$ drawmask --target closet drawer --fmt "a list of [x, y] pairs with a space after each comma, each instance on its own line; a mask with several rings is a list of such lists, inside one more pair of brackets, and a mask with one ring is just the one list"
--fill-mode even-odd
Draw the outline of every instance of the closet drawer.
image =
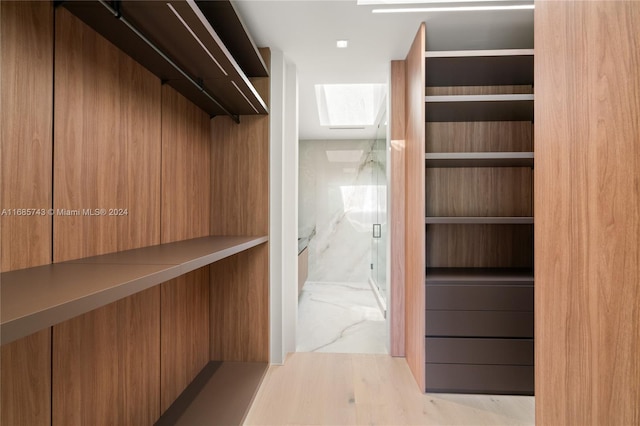
[[534, 317], [533, 312], [480, 311], [442, 311], [426, 310], [426, 335], [430, 337], [510, 337], [533, 338], [534, 328]]
[[426, 308], [438, 310], [476, 310], [499, 311], [534, 311], [534, 289], [532, 285], [506, 285], [484, 284], [463, 285], [453, 284], [427, 284], [426, 289]]
[[534, 344], [532, 339], [494, 339], [472, 338], [425, 338], [427, 363], [472, 364], [515, 365], [534, 365]]
[[513, 394], [534, 395], [534, 366], [480, 365], [452, 364], [436, 364], [426, 363], [426, 392], [447, 392], [505, 394]]

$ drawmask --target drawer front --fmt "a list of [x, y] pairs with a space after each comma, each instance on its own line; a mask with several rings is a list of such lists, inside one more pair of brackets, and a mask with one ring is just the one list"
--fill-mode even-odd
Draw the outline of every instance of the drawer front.
[[534, 366], [534, 343], [532, 339], [497, 339], [475, 338], [426, 338], [426, 363], [468, 364], [516, 365]]
[[534, 366], [482, 365], [450, 364], [434, 364], [426, 363], [426, 392], [484, 393], [491, 394], [510, 394], [533, 395], [534, 391]]
[[534, 289], [532, 285], [485, 285], [481, 284], [471, 285], [433, 284], [428, 284], [426, 288], [426, 308], [438, 310], [476, 310], [499, 311], [534, 311]]
[[428, 337], [505, 337], [534, 338], [534, 312], [473, 311], [426, 311], [426, 333]]

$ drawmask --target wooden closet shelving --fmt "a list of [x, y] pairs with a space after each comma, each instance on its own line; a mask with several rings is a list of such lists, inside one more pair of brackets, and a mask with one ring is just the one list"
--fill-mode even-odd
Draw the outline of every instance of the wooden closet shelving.
[[[212, 116], [230, 115], [237, 121], [239, 115], [268, 114], [268, 108], [248, 77], [264, 77], [269, 75], [258, 51], [228, 0], [216, 6], [190, 0], [172, 0], [167, 2], [127, 1], [108, 2], [102, 1], [64, 1], [59, 3], [143, 66]], [[218, 35], [215, 25], [222, 30], [226, 40], [233, 40], [233, 54]], [[211, 19], [220, 10], [224, 10], [224, 20], [221, 15]], [[244, 65], [245, 72], [238, 62]]]
[[427, 168], [462, 167], [533, 167], [534, 161], [534, 156], [533, 152], [452, 152], [448, 153], [429, 153], [425, 154], [425, 164]]
[[[508, 198], [520, 192], [517, 185], [532, 185], [531, 173], [522, 170], [534, 168], [534, 154], [529, 139], [519, 141], [511, 132], [515, 127], [510, 122], [533, 122], [533, 49], [528, 49], [425, 52], [425, 123], [426, 127], [425, 179], [427, 214], [425, 221], [427, 247], [425, 286], [425, 360], [426, 390], [436, 392], [533, 394], [533, 309], [534, 293], [532, 232], [525, 231], [534, 225], [532, 202], [524, 197]], [[430, 146], [449, 149], [451, 152], [431, 152]], [[492, 216], [474, 216], [483, 211], [490, 211]], [[520, 252], [517, 257], [511, 252], [515, 247]], [[473, 122], [494, 122], [487, 126]], [[507, 145], [512, 151], [502, 151]], [[529, 194], [533, 188], [523, 188]], [[428, 138], [441, 138], [434, 142]]]
[[147, 247], [2, 273], [0, 277], [0, 333], [2, 345], [139, 292], [269, 241], [267, 237], [223, 237], [211, 236]]

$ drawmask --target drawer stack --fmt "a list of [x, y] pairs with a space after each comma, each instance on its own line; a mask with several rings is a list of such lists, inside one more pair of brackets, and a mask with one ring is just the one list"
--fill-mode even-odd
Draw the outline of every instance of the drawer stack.
[[530, 270], [463, 268], [432, 268], [428, 270], [426, 286], [426, 361], [427, 391], [438, 392], [533, 394], [533, 334], [534, 330], [533, 313], [533, 278]]

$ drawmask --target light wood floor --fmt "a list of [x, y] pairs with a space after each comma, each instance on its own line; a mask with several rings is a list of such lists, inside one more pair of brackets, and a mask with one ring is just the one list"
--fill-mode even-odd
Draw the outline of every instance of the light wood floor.
[[246, 425], [419, 425], [534, 425], [534, 397], [510, 396], [424, 394], [420, 392], [403, 358], [393, 358], [387, 355], [357, 354], [296, 353], [289, 356], [284, 365], [270, 367], [245, 421]]

